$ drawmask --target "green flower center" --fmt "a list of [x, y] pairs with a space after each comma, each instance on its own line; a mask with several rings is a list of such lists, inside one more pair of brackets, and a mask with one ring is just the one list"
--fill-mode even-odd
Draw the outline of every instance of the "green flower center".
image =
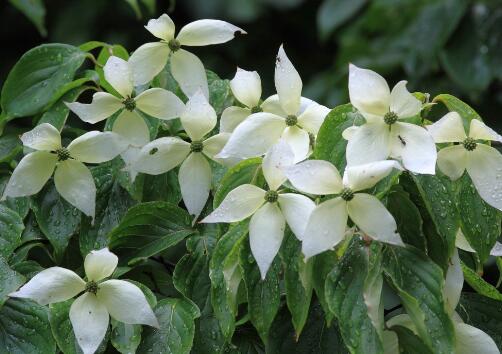
[[348, 201], [352, 200], [354, 196], [354, 192], [349, 188], [344, 188], [341, 193], [341, 198], [346, 201]]
[[85, 288], [85, 292], [93, 293], [95, 296], [98, 290], [98, 284], [94, 281], [89, 281], [88, 283], [87, 281]]
[[465, 139], [462, 144], [466, 150], [471, 151], [475, 150], [477, 145], [476, 141], [472, 138], [469, 137]]
[[298, 118], [294, 115], [288, 115], [286, 118], [286, 125], [289, 126], [295, 126], [297, 124], [298, 120]]
[[397, 114], [391, 111], [391, 112], [386, 113], [384, 116], [384, 122], [389, 125], [391, 125], [397, 122], [398, 118]]
[[191, 152], [202, 152], [203, 148], [203, 142], [201, 141], [193, 141], [192, 143], [191, 141], [190, 148]]
[[63, 161], [68, 160], [71, 156], [69, 150], [65, 148], [60, 148], [56, 150], [55, 151], [55, 152], [57, 156], [58, 161]]
[[175, 52], [181, 48], [181, 45], [179, 41], [175, 39], [171, 39], [168, 43], [168, 45], [171, 51]]
[[264, 198], [267, 202], [272, 203], [276, 202], [278, 198], [278, 193], [276, 191], [270, 190], [271, 191], [267, 191]]
[[263, 112], [263, 109], [259, 106], [255, 106], [251, 108], [251, 112], [252, 114], [257, 113]]
[[136, 107], [136, 103], [134, 99], [135, 98], [129, 97], [125, 98], [122, 102], [127, 110], [132, 112]]

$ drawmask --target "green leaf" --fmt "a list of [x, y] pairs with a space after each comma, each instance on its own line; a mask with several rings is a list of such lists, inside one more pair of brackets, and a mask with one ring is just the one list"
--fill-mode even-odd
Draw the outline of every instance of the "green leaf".
[[215, 110], [218, 115], [220, 115], [226, 107], [230, 106], [234, 103], [234, 99], [230, 88], [230, 84], [229, 80], [224, 80], [220, 79], [218, 75], [211, 71], [206, 71], [208, 81], [209, 95], [209, 101], [211, 105]]
[[111, 321], [112, 329], [110, 339], [113, 346], [119, 352], [123, 354], [135, 353], [141, 341], [142, 326], [140, 325], [127, 324], [113, 320]]
[[343, 131], [347, 128], [354, 125], [359, 125], [363, 123], [364, 119], [351, 104], [345, 104], [336, 107], [329, 113], [322, 124], [316, 139], [313, 155], [315, 159], [325, 160], [334, 164], [340, 172], [345, 169], [346, 161], [345, 154], [347, 142], [342, 135]]
[[177, 205], [182, 200], [181, 192], [178, 180], [178, 176], [175, 170], [171, 170], [167, 172], [159, 175], [144, 175], [143, 200], [144, 202], [151, 201], [166, 201]]
[[334, 313], [330, 311], [328, 303], [328, 299], [326, 297], [326, 291], [325, 289], [326, 279], [328, 275], [333, 269], [338, 262], [338, 258], [335, 251], [327, 251], [318, 255], [314, 258], [313, 273], [313, 286], [315, 290], [316, 294], [321, 306], [325, 313], [325, 318], [328, 325], [330, 325], [334, 317]]
[[378, 333], [378, 329], [374, 327], [365, 302], [364, 290], [366, 286], [366, 278], [370, 270], [370, 253], [376, 251], [375, 247], [367, 248], [361, 240], [354, 238], [339, 262], [329, 274], [327, 278], [325, 287], [326, 297], [330, 310], [334, 313], [337, 318], [341, 333], [345, 343], [351, 353], [383, 353], [382, 343]]
[[139, 353], [165, 353], [188, 354], [192, 346], [195, 326], [194, 320], [200, 316], [198, 308], [192, 303], [187, 300], [170, 298], [159, 301], [154, 311], [160, 325], [159, 330], [148, 326], [143, 327], [143, 339], [137, 351]]
[[401, 179], [406, 189], [410, 194], [413, 202], [419, 207], [423, 219], [426, 224], [424, 230], [427, 240], [428, 255], [445, 271], [448, 267], [450, 258], [455, 247], [456, 234], [460, 225], [460, 220], [457, 209], [454, 203], [455, 196], [452, 184], [449, 178], [443, 175], [421, 175], [407, 174]]
[[7, 299], [10, 293], [16, 291], [25, 281], [25, 277], [10, 268], [8, 264], [3, 257], [0, 257], [0, 309]]
[[324, 0], [317, 12], [317, 26], [321, 39], [325, 40], [338, 28], [345, 23], [364, 6], [367, 0]]
[[47, 308], [34, 302], [28, 300], [12, 298], [8, 300], [0, 310], [0, 348], [10, 354], [54, 354], [56, 351], [56, 344], [49, 328], [48, 313]]
[[466, 323], [480, 329], [489, 335], [495, 342], [500, 350], [502, 350], [502, 302], [488, 298], [478, 294], [472, 293], [463, 293], [461, 297], [459, 305], [457, 308], [458, 313]]
[[258, 332], [263, 342], [267, 344], [269, 335], [269, 331], [280, 306], [279, 274], [281, 269], [279, 257], [275, 258], [267, 273], [266, 278], [262, 281], [259, 269], [251, 252], [249, 242], [246, 242], [241, 249], [239, 257], [239, 261], [247, 295], [248, 309], [251, 322]]
[[405, 327], [401, 326], [393, 326], [391, 329], [397, 334], [399, 342], [399, 346], [403, 353], [412, 354], [434, 354], [411, 330]]
[[44, 110], [51, 101], [54, 95], [58, 93], [59, 89], [72, 80], [77, 70], [82, 64], [85, 59], [85, 53], [79, 49], [70, 45], [60, 44], [44, 44], [28, 51], [21, 58], [10, 72], [3, 86], [0, 103], [3, 110], [11, 118], [30, 116], [39, 113]]
[[239, 265], [239, 256], [242, 245], [247, 239], [249, 221], [242, 221], [229, 229], [218, 241], [216, 245], [210, 261], [210, 269], [209, 273], [211, 280], [211, 299], [214, 312], [216, 317], [219, 321], [221, 330], [226, 338], [231, 338], [235, 328], [235, 318], [237, 314], [237, 294], [242, 277]]
[[262, 158], [251, 158], [241, 162], [229, 169], [222, 179], [219, 187], [216, 191], [214, 196], [213, 203], [214, 208], [218, 207], [229, 192], [242, 184], [255, 184], [260, 186], [265, 182], [261, 174], [261, 166]]
[[53, 183], [48, 183], [33, 199], [33, 204], [32, 208], [35, 214], [38, 225], [40, 229], [50, 242], [54, 249], [55, 258], [60, 260], [68, 244], [70, 239], [76, 232], [80, 224], [80, 211], [71, 205], [59, 195]]
[[8, 259], [16, 248], [19, 246], [21, 240], [21, 236], [24, 229], [23, 221], [21, 217], [14, 211], [4, 205], [0, 204], [0, 256]]
[[23, 151], [23, 147], [20, 140], [19, 136], [13, 134], [8, 135], [0, 136], [0, 163], [5, 162], [10, 162], [17, 155]]
[[443, 295], [444, 282], [442, 270], [423, 253], [413, 247], [397, 247], [387, 246], [384, 255], [384, 272], [387, 278], [398, 294], [407, 312], [413, 321], [420, 337], [428, 347], [435, 353], [452, 353], [454, 349], [455, 338], [454, 329], [450, 317], [446, 311]]
[[9, 2], [26, 16], [36, 27], [41, 36], [46, 37], [47, 35], [47, 30], [45, 26], [45, 21], [46, 9], [43, 0], [9, 0]]
[[190, 226], [190, 216], [185, 210], [166, 202], [149, 202], [136, 205], [129, 209], [118, 226], [112, 230], [108, 236], [109, 240], [109, 247], [121, 255], [120, 259], [131, 265], [142, 260], [155, 255], [176, 244], [195, 232]]
[[484, 263], [489, 256], [491, 251], [501, 232], [502, 213], [489, 205], [480, 197], [468, 174], [464, 173], [462, 177], [456, 181], [458, 188], [457, 201], [457, 205], [460, 217], [460, 225], [463, 233], [471, 246], [476, 252], [481, 263]]
[[459, 99], [451, 95], [447, 94], [440, 94], [434, 98], [432, 102], [441, 102], [447, 107], [449, 111], [454, 111], [458, 113], [462, 117], [465, 129], [469, 132], [470, 122], [473, 119], [477, 119], [482, 121], [482, 119], [478, 113], [472, 108], [467, 104]]
[[292, 320], [296, 333], [296, 337], [299, 337], [304, 327], [307, 320], [312, 294], [313, 283], [312, 279], [313, 275], [313, 266], [314, 262], [312, 258], [305, 262], [304, 257], [301, 251], [301, 243], [289, 229], [286, 232], [284, 241], [280, 253], [284, 270], [284, 280], [286, 292], [286, 297], [287, 305], [292, 316]]
[[467, 266], [462, 262], [461, 265], [465, 280], [476, 292], [487, 297], [497, 300], [502, 301], [502, 295], [495, 287], [488, 283], [479, 275], [473, 270]]
[[[19, 197], [13, 198], [8, 196], [5, 200], [0, 202], [3, 205], [9, 208], [14, 211], [23, 219], [27, 216], [30, 209], [30, 205], [31, 205], [29, 197]], [[9, 178], [8, 176], [0, 176], [0, 195], [2, 195], [8, 182]]]

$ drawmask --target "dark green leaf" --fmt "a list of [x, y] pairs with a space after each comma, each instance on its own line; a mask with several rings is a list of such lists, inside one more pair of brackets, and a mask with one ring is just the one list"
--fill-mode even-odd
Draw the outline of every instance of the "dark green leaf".
[[21, 239], [21, 235], [24, 229], [23, 221], [21, 217], [14, 211], [4, 205], [0, 204], [0, 256], [8, 259], [16, 248], [19, 246]]
[[3, 257], [0, 257], [0, 308], [8, 298], [8, 295], [12, 292], [16, 291], [24, 282], [25, 278], [20, 274], [11, 269], [8, 264]]
[[[29, 197], [19, 197], [15, 198], [7, 197], [6, 200], [0, 202], [0, 204], [4, 205], [14, 211], [23, 219], [27, 216], [30, 209], [30, 205], [31, 205]], [[3, 195], [4, 190], [8, 182], [9, 178], [8, 176], [0, 176], [0, 195]]]
[[46, 9], [43, 0], [9, 0], [9, 2], [26, 16], [36, 27], [41, 36], [46, 37], [47, 35], [47, 30], [45, 26], [45, 21]]
[[461, 264], [464, 275], [465, 280], [474, 290], [480, 294], [493, 299], [497, 300], [502, 301], [502, 295], [495, 287], [488, 283], [479, 275], [473, 270], [467, 266], [462, 262]]
[[338, 258], [335, 251], [328, 251], [322, 253], [318, 255], [314, 258], [313, 285], [318, 299], [325, 313], [325, 318], [328, 325], [331, 325], [332, 319], [334, 318], [334, 314], [329, 310], [328, 301], [326, 297], [326, 293], [325, 289], [326, 279], [328, 275], [333, 269], [338, 262]]
[[209, 92], [210, 96], [209, 101], [211, 105], [215, 110], [218, 115], [220, 115], [226, 107], [231, 106], [234, 102], [233, 96], [231, 91], [230, 86], [229, 80], [223, 80], [218, 77], [218, 75], [211, 71], [206, 71], [207, 75]]
[[317, 25], [321, 39], [325, 39], [331, 35], [335, 30], [349, 20], [366, 2], [366, 0], [324, 0], [324, 1], [319, 8], [317, 14]]
[[399, 346], [403, 353], [412, 354], [433, 354], [433, 352], [427, 348], [427, 346], [409, 329], [405, 327], [401, 326], [393, 326], [391, 329], [397, 334], [399, 341]]
[[177, 175], [176, 170], [171, 170], [167, 172], [159, 175], [144, 175], [143, 202], [153, 201], [165, 201], [174, 204], [178, 204], [182, 198]]
[[8, 135], [0, 136], [0, 162], [9, 162], [17, 155], [23, 151], [23, 147], [20, 140], [18, 135], [13, 134]]

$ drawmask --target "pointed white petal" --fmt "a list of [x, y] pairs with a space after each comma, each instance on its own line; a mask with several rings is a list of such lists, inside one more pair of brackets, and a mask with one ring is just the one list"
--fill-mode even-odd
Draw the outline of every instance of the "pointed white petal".
[[95, 211], [95, 201], [96, 189], [92, 175], [88, 168], [81, 162], [74, 160], [66, 160], [58, 164], [54, 176], [55, 187], [61, 196], [67, 201], [88, 216], [94, 219]]
[[169, 56], [170, 50], [167, 44], [168, 43], [157, 42], [153, 43], [147, 43], [136, 49], [129, 59], [129, 63], [132, 69], [134, 84], [136, 86], [145, 84], [152, 80], [156, 75], [160, 73], [166, 64]]
[[302, 240], [310, 216], [316, 206], [312, 200], [303, 195], [291, 193], [286, 193], [282, 194], [279, 194], [278, 201], [281, 210], [289, 226], [298, 239]]
[[121, 157], [125, 164], [124, 168], [123, 166], [123, 171], [125, 171], [129, 174], [130, 182], [134, 182], [136, 177], [139, 172], [135, 170], [135, 167], [134, 167], [139, 156], [141, 151], [141, 148], [135, 147], [133, 146], [129, 146], [125, 151], [121, 153]]
[[112, 131], [118, 134], [124, 138], [126, 142], [134, 146], [140, 147], [144, 145], [150, 141], [150, 135], [148, 127], [143, 117], [140, 116], [137, 112], [133, 111], [123, 110], [113, 124]]
[[91, 104], [84, 104], [76, 102], [70, 103], [65, 103], [68, 108], [79, 117], [82, 121], [93, 124], [103, 120], [109, 117], [123, 107], [121, 100], [111, 94], [104, 92], [96, 92], [93, 96]]
[[247, 71], [237, 67], [237, 71], [234, 77], [230, 82], [230, 86], [233, 94], [236, 99], [243, 104], [249, 108], [257, 107], [262, 93], [261, 80], [259, 74], [255, 71]]
[[219, 20], [204, 19], [191, 22], [183, 27], [176, 38], [182, 45], [191, 46], [203, 46], [228, 42], [234, 38], [236, 32], [243, 34], [247, 34], [244, 30], [227, 22]]
[[20, 138], [23, 143], [23, 145], [32, 149], [39, 150], [52, 151], [57, 149], [61, 147], [61, 137], [59, 131], [55, 127], [48, 123], [44, 123], [37, 126], [31, 130], [23, 134]]
[[311, 194], [324, 195], [335, 194], [340, 193], [343, 187], [342, 180], [338, 171], [334, 165], [327, 161], [319, 160], [308, 160], [286, 169], [286, 175], [295, 188], [303, 192]]
[[361, 126], [352, 134], [351, 138], [348, 142], [346, 151], [347, 165], [350, 166], [363, 164], [376, 161], [386, 160], [391, 151], [390, 144], [390, 136], [389, 127], [387, 124], [380, 122], [376, 122], [372, 123], [368, 123]]
[[[271, 113], [278, 115], [282, 117], [286, 117], [288, 115], [283, 109], [280, 102], [279, 96], [276, 94], [269, 97], [263, 101], [261, 105], [260, 105], [264, 112]], [[304, 113], [309, 106], [316, 102], [304, 97], [300, 97], [300, 108], [297, 114], [299, 116]]]
[[219, 160], [214, 158], [215, 155], [219, 153], [227, 142], [231, 134], [227, 133], [221, 133], [213, 136], [207, 139], [203, 142], [203, 153], [208, 157], [212, 159]]
[[233, 157], [245, 158], [254, 157], [262, 155], [274, 144], [278, 141], [286, 127], [285, 121], [283, 118], [273, 114], [262, 112], [253, 114], [240, 124], [236, 128], [232, 134], [228, 142], [218, 156], [222, 158]]
[[308, 157], [310, 150], [310, 138], [307, 132], [297, 126], [293, 126], [285, 128], [281, 137], [291, 148], [294, 153], [294, 162], [299, 162], [306, 159]]
[[299, 111], [302, 88], [302, 81], [297, 71], [287, 56], [281, 44], [276, 58], [275, 79], [275, 85], [282, 109], [289, 115], [297, 115]]
[[251, 250], [260, 270], [262, 279], [265, 279], [268, 270], [279, 250], [284, 236], [285, 226], [285, 219], [276, 203], [265, 203], [252, 217], [249, 226], [249, 235]]
[[33, 195], [39, 192], [52, 175], [57, 161], [57, 155], [44, 151], [35, 151], [23, 157], [23, 158], [16, 167], [4, 191], [2, 199], [9, 197], [17, 197]]
[[117, 92], [118, 92], [124, 97], [128, 97], [132, 94], [133, 90], [133, 76], [131, 68], [128, 62], [120, 58], [115, 56], [111, 56], [107, 61], [103, 69], [105, 78]]
[[370, 188], [391, 173], [393, 169], [403, 170], [403, 169], [397, 161], [389, 160], [384, 160], [346, 168], [343, 179], [345, 185], [352, 189], [354, 191], [358, 191]]
[[402, 326], [407, 328], [417, 334], [417, 330], [411, 318], [408, 314], [399, 314], [389, 319], [386, 323], [387, 327], [390, 328], [394, 326]]
[[216, 126], [217, 120], [217, 116], [215, 111], [208, 101], [206, 97], [199, 89], [194, 95], [190, 97], [186, 105], [186, 109], [181, 115], [180, 119], [184, 129], [192, 140], [192, 141], [196, 141], [200, 140]]
[[239, 186], [228, 193], [224, 200], [222, 202], [211, 214], [201, 221], [203, 223], [213, 223], [220, 222], [229, 223], [243, 220], [252, 215], [258, 208], [264, 204], [265, 191], [258, 187], [249, 184], [245, 184]]
[[302, 251], [306, 258], [309, 258], [325, 251], [331, 249], [344, 239], [348, 216], [346, 202], [342, 199], [338, 197], [319, 204], [312, 212], [306, 227], [302, 240]]
[[100, 283], [97, 295], [98, 300], [105, 306], [111, 316], [118, 321], [128, 324], [143, 324], [159, 328], [158, 322], [143, 293], [138, 286], [126, 281], [113, 279]]
[[464, 282], [464, 278], [457, 249], [455, 248], [449, 264], [445, 280], [444, 294], [446, 302], [446, 306], [450, 314], [453, 313], [459, 301]]
[[103, 248], [103, 249], [91, 251], [85, 258], [84, 265], [86, 275], [88, 279], [96, 282], [108, 277], [112, 274], [117, 266], [118, 262], [118, 257], [114, 253], [110, 252], [108, 248]]
[[352, 64], [349, 64], [349, 84], [348, 82], [350, 100], [351, 104], [360, 111], [363, 115], [370, 114], [370, 115], [383, 116], [389, 111], [390, 101], [390, 90], [386, 81], [382, 76], [375, 72], [370, 70], [360, 68]]
[[70, 153], [71, 157], [79, 161], [87, 163], [100, 163], [112, 160], [114, 158], [127, 148], [127, 143], [121, 135], [111, 132], [106, 132], [92, 131], [84, 134], [72, 141], [68, 146], [68, 150]]
[[495, 244], [491, 250], [490, 253], [491, 256], [500, 257], [502, 257], [502, 243], [501, 243], [497, 241], [496, 240]]
[[168, 41], [174, 38], [175, 30], [175, 25], [171, 18], [167, 14], [163, 13], [158, 19], [150, 19], [145, 27], [146, 29], [156, 37], [163, 40]]
[[59, 267], [52, 267], [44, 270], [37, 274], [27, 283], [14, 293], [9, 294], [10, 297], [27, 298], [35, 301], [42, 305], [64, 301], [68, 300], [84, 290], [85, 288], [85, 283], [77, 274], [70, 270]]
[[178, 178], [184, 203], [189, 213], [196, 218], [199, 216], [207, 201], [211, 185], [212, 174], [210, 166], [205, 156], [201, 153], [191, 153], [183, 163], [180, 168]]
[[466, 137], [465, 130], [460, 115], [456, 112], [449, 112], [440, 119], [433, 124], [426, 126], [426, 128], [432, 136], [436, 143], [455, 142], [463, 141]]
[[298, 118], [298, 124], [304, 129], [310, 133], [317, 135], [320, 128], [326, 117], [330, 111], [330, 109], [322, 105], [312, 102], [306, 109]]
[[109, 322], [109, 315], [104, 305], [100, 303], [94, 294], [90, 293], [85, 293], [74, 301], [70, 308], [69, 315], [77, 341], [84, 354], [91, 354], [95, 353], [106, 334]]
[[145, 145], [141, 150], [134, 167], [136, 171], [154, 175], [165, 173], [183, 162], [190, 152], [190, 144], [176, 137], [164, 137], [155, 140]]
[[187, 97], [194, 95], [199, 90], [201, 90], [205, 97], [209, 98], [209, 92], [206, 74], [203, 64], [197, 56], [183, 49], [180, 49], [171, 55], [171, 71], [174, 78], [176, 80]]
[[413, 124], [401, 122], [397, 122], [392, 126], [391, 135], [391, 146], [392, 144], [391, 156], [397, 159], [401, 159], [404, 167], [414, 173], [427, 174], [435, 174], [435, 168], [437, 157], [437, 151], [435, 143], [432, 137], [427, 130], [419, 126]]
[[347, 128], [342, 132], [342, 137], [346, 140], [351, 140], [354, 135], [359, 128], [359, 126], [351, 126]]
[[502, 156], [495, 148], [482, 144], [477, 144], [476, 149], [468, 153], [467, 170], [481, 198], [490, 205], [502, 211]]
[[456, 341], [455, 345], [457, 354], [470, 354], [474, 353], [493, 354], [501, 354], [495, 342], [489, 335], [477, 328], [463, 323], [455, 323]]
[[460, 178], [463, 174], [466, 168], [467, 164], [467, 157], [468, 151], [461, 145], [454, 145], [442, 149], [438, 152], [437, 159], [437, 163], [438, 167], [442, 172], [453, 180]]
[[272, 146], [265, 155], [262, 165], [262, 170], [266, 181], [270, 190], [276, 190], [286, 181], [285, 168], [293, 165], [295, 156], [289, 144], [281, 139], [278, 143]]
[[409, 92], [406, 87], [407, 81], [404, 80], [397, 83], [394, 87], [391, 92], [390, 101], [390, 111], [396, 113], [399, 118], [406, 118], [411, 117], [417, 115], [421, 111], [422, 107], [422, 103]]
[[356, 193], [353, 198], [347, 203], [349, 216], [356, 225], [365, 233], [372, 238], [378, 241], [400, 246], [404, 246], [400, 236], [397, 232], [397, 226], [393, 217], [379, 200], [375, 197], [371, 195], [363, 193]]
[[184, 104], [176, 95], [169, 91], [159, 88], [151, 88], [143, 92], [135, 98], [136, 106], [139, 110], [153, 117], [166, 120], [169, 120], [180, 116], [185, 108]]
[[459, 228], [456, 234], [455, 246], [460, 249], [469, 252], [474, 252], [476, 251], [472, 248], [462, 232], [460, 228]]
[[220, 132], [225, 132], [229, 133], [233, 132], [236, 127], [241, 123], [249, 116], [251, 115], [251, 109], [234, 106], [231, 106], [226, 108], [223, 112], [221, 116], [220, 123]]
[[477, 119], [473, 119], [470, 124], [469, 137], [476, 139], [483, 140], [490, 140], [502, 142], [502, 136], [500, 135], [492, 129], [485, 125], [484, 123]]

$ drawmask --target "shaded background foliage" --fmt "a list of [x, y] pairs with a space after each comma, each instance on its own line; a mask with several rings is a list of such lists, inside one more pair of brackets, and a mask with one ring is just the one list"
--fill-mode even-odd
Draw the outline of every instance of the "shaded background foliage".
[[[42, 42], [58, 42], [78, 45], [92, 39], [121, 44], [131, 51], [154, 38], [141, 25], [167, 11], [179, 27], [198, 18], [217, 18], [229, 21], [247, 30], [249, 34], [229, 44], [194, 49], [208, 68], [224, 78], [232, 78], [238, 65], [248, 70], [256, 70], [261, 74], [265, 95], [273, 93], [274, 57], [280, 44], [284, 43], [288, 54], [300, 72], [306, 87], [305, 95], [331, 107], [347, 101], [347, 71], [349, 62], [376, 70], [392, 82], [407, 78], [410, 90], [427, 91], [433, 96], [439, 93], [448, 92], [468, 101], [483, 116], [484, 120], [500, 129], [502, 125], [496, 118], [502, 108], [502, 1], [498, 0], [287, 0], [65, 0], [47, 0], [44, 9], [42, 0], [8, 0], [0, 5], [0, 35], [2, 46], [2, 63], [0, 67], [0, 85], [4, 81], [9, 70], [23, 53]], [[19, 9], [31, 16], [37, 26], [33, 25]]]

